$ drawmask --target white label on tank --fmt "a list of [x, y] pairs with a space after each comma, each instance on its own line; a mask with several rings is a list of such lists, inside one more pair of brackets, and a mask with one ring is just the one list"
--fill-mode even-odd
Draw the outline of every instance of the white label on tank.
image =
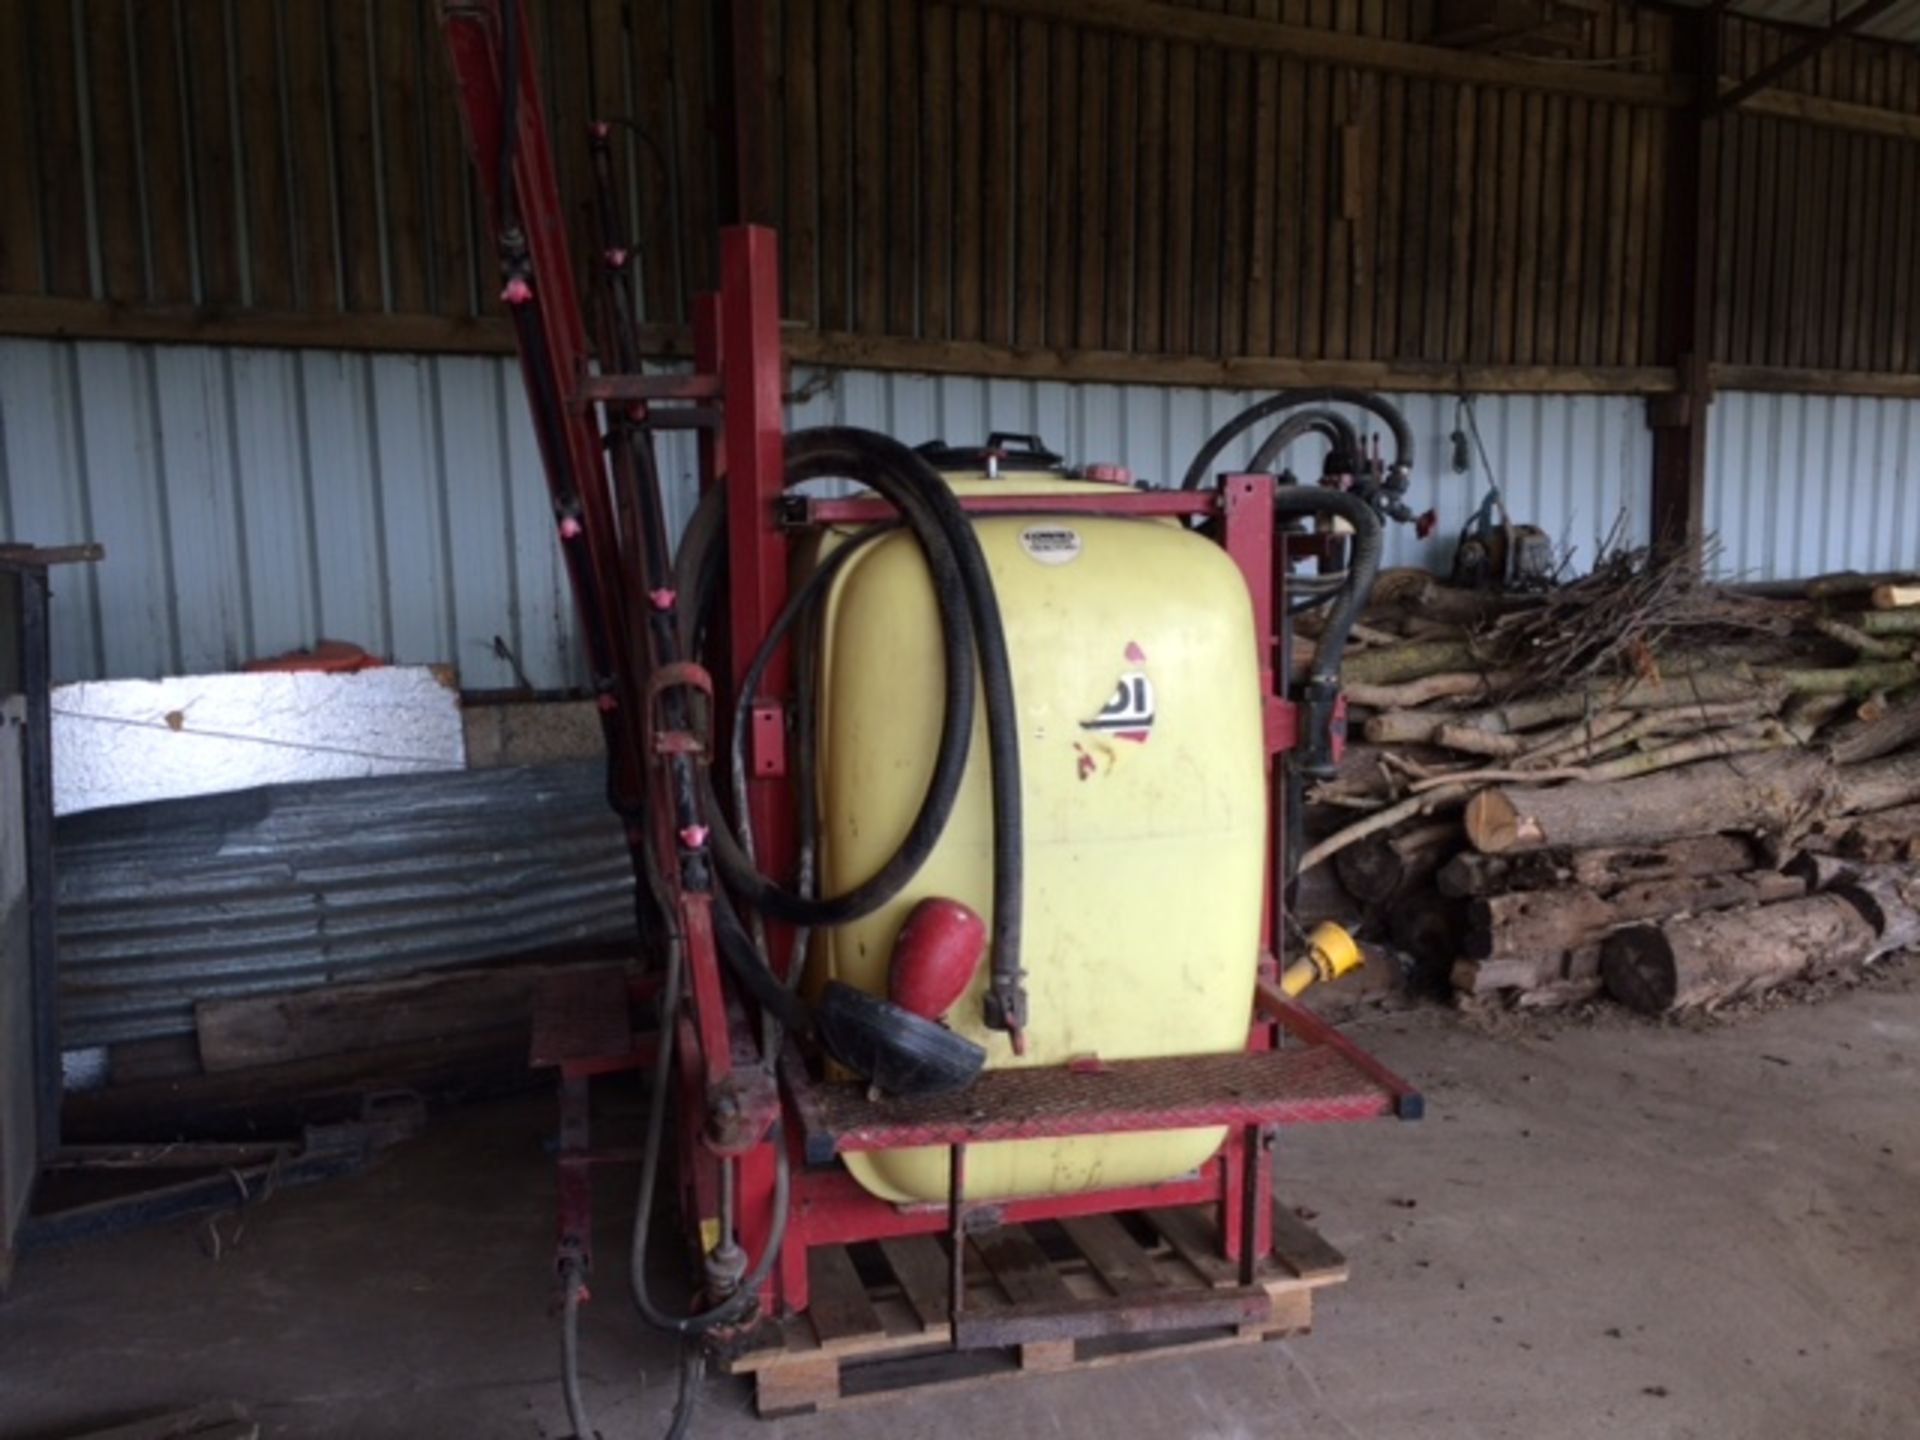
[[1071, 528], [1059, 526], [1034, 526], [1026, 529], [1020, 534], [1020, 544], [1030, 557], [1042, 564], [1057, 565], [1067, 563], [1078, 557], [1082, 549], [1082, 541], [1078, 532]]

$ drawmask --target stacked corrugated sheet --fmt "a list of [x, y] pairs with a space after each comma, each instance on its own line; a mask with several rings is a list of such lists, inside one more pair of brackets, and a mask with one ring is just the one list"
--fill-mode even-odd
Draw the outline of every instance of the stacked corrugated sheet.
[[276, 786], [111, 808], [64, 817], [57, 829], [62, 1044], [67, 1050], [193, 1034], [198, 1002], [380, 979], [593, 942], [616, 941], [633, 935], [633, 879], [620, 826], [606, 805], [604, 766], [585, 763]]

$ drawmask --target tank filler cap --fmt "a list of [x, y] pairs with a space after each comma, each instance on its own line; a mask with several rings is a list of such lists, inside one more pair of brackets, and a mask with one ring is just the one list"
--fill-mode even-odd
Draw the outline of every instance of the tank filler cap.
[[1085, 480], [1123, 485], [1131, 485], [1134, 477], [1130, 469], [1123, 465], [1103, 462], [1086, 464], [1082, 469], [1080, 478]]

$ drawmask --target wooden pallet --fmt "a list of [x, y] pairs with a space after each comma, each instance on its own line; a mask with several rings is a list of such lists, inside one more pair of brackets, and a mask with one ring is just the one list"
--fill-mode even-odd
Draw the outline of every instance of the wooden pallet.
[[1214, 1208], [1186, 1207], [1005, 1226], [969, 1237], [965, 1315], [994, 1318], [1113, 1305], [1116, 1299], [1140, 1301], [1129, 1331], [1086, 1338], [1045, 1338], [981, 1349], [955, 1350], [948, 1315], [949, 1252], [946, 1237], [922, 1236], [816, 1249], [809, 1253], [810, 1306], [804, 1315], [764, 1325], [715, 1358], [722, 1371], [753, 1376], [758, 1413], [773, 1416], [852, 1406], [928, 1391], [972, 1386], [1013, 1373], [1052, 1373], [1117, 1365], [1300, 1334], [1311, 1329], [1313, 1292], [1348, 1278], [1345, 1258], [1283, 1204], [1274, 1205], [1274, 1253], [1257, 1271], [1256, 1284], [1268, 1297], [1257, 1321], [1179, 1329], [1155, 1327], [1152, 1314], [1241, 1289], [1237, 1269], [1220, 1258]]

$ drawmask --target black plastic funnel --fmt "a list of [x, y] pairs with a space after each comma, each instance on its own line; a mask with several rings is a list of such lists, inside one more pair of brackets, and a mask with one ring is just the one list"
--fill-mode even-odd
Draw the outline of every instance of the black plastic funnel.
[[837, 981], [828, 982], [812, 1014], [815, 1036], [834, 1059], [863, 1077], [884, 1095], [918, 1097], [949, 1093], [967, 1088], [982, 1070], [986, 1056], [984, 1048], [932, 1020], [916, 1015], [897, 1005]]

